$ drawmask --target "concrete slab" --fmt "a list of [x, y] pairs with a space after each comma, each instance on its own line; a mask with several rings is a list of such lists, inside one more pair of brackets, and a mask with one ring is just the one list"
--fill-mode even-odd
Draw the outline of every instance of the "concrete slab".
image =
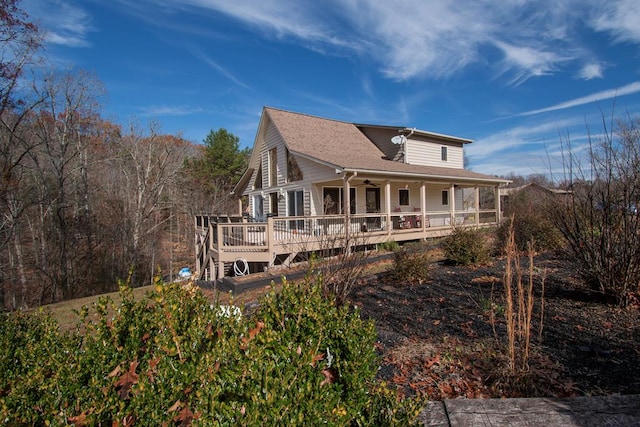
[[440, 402], [429, 402], [419, 418], [423, 425], [431, 427], [440, 426], [458, 427], [477, 426], [489, 427], [506, 426], [520, 427], [529, 426], [539, 426], [596, 427], [640, 426], [640, 395], [614, 395], [610, 396], [563, 398], [484, 399], [453, 399]]

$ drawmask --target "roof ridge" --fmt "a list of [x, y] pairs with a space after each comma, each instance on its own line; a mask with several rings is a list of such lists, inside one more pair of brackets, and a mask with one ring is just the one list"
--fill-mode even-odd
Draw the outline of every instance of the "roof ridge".
[[263, 108], [266, 110], [271, 110], [301, 116], [305, 116], [311, 118], [322, 120], [337, 122], [339, 123], [352, 125], [358, 127], [356, 123], [338, 119], [324, 117], [317, 115], [306, 113], [297, 112], [276, 107], [264, 106]]

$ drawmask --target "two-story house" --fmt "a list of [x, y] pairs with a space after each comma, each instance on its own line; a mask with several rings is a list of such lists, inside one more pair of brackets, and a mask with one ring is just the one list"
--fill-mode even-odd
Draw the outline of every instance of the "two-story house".
[[328, 241], [336, 243], [341, 239], [326, 237], [351, 235], [370, 245], [390, 240], [405, 241], [447, 235], [457, 226], [477, 227], [497, 224], [500, 220], [499, 187], [508, 180], [473, 172], [464, 168], [464, 146], [472, 140], [405, 127], [357, 124], [264, 107], [248, 167], [233, 192], [238, 198], [238, 213], [236, 217], [196, 216], [196, 269], [200, 278], [216, 279], [225, 275], [251, 272], [278, 265], [289, 265], [314, 250], [325, 249]]

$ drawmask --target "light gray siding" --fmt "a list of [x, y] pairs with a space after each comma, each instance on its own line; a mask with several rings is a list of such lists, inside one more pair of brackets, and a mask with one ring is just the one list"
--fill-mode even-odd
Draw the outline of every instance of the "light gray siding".
[[[287, 191], [304, 190], [304, 215], [315, 215], [318, 210], [317, 205], [321, 206], [321, 196], [319, 201], [314, 193], [314, 187], [313, 183], [330, 181], [336, 179], [335, 170], [312, 161], [306, 158], [291, 153], [294, 157], [303, 176], [302, 180], [287, 182], [287, 149], [280, 135], [273, 125], [269, 123], [260, 146], [263, 188], [255, 190], [252, 186], [255, 181], [255, 171], [250, 185], [245, 194], [255, 194], [263, 191], [265, 195], [265, 211], [273, 211], [270, 205], [269, 194], [276, 192], [280, 195], [280, 190]], [[269, 180], [270, 169], [269, 152], [275, 147], [277, 154], [277, 182], [271, 186]], [[278, 197], [278, 205], [277, 210], [280, 216], [288, 215], [288, 201], [286, 197]], [[248, 202], [253, 202], [251, 197]], [[251, 212], [254, 206], [250, 206]]]
[[[405, 150], [406, 159], [409, 164], [433, 166], [461, 169], [464, 167], [463, 144], [449, 143], [434, 141], [412, 139], [408, 139]], [[447, 161], [442, 161], [441, 157], [442, 147], [447, 147]]]

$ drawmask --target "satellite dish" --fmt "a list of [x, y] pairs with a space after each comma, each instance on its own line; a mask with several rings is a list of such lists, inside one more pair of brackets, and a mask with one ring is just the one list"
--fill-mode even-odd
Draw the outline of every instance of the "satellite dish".
[[407, 138], [403, 135], [397, 135], [391, 138], [391, 142], [396, 145], [400, 145], [404, 143], [406, 139]]

